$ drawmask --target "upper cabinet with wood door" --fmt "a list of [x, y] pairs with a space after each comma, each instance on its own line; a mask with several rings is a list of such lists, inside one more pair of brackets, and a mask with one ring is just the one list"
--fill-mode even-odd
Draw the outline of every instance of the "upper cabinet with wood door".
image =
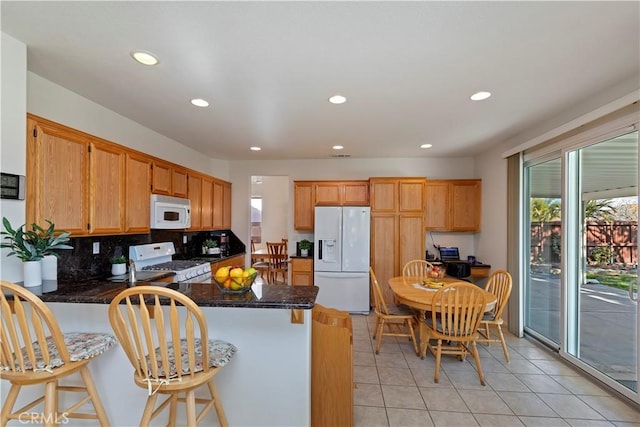
[[[231, 228], [231, 184], [99, 138], [34, 115], [27, 114], [27, 182], [26, 219], [28, 224], [34, 223], [46, 227], [45, 219], [52, 221], [58, 229], [69, 231], [74, 237], [86, 235], [140, 234], [150, 232], [150, 196], [152, 192], [180, 197], [189, 197], [195, 206], [194, 225], [198, 229]], [[214, 198], [213, 182], [220, 183], [218, 198]], [[188, 177], [192, 173], [194, 179], [189, 184]]]
[[213, 179], [212, 210], [212, 215], [213, 229], [230, 229], [232, 222], [231, 218], [232, 210], [232, 187], [231, 183], [217, 179]]
[[127, 152], [126, 157], [126, 164], [125, 168], [126, 172], [125, 203], [126, 209], [125, 232], [139, 234], [150, 232], [150, 205], [151, 183], [151, 171], [152, 159], [147, 156], [133, 152]]
[[369, 180], [364, 181], [319, 181], [314, 183], [315, 193], [315, 206], [357, 206], [361, 205], [365, 206], [369, 205]]
[[92, 141], [89, 147], [89, 207], [89, 226], [88, 230], [90, 234], [116, 234], [123, 233], [125, 228], [125, 162], [126, 158], [124, 150], [110, 144]]
[[294, 181], [294, 228], [297, 230], [313, 230], [314, 226], [314, 214], [315, 192], [314, 183], [310, 181]]
[[425, 226], [426, 230], [449, 231], [468, 231], [475, 232], [480, 230], [481, 206], [481, 180], [475, 179], [464, 180], [427, 180], [426, 191]]
[[184, 168], [166, 161], [158, 159], [154, 159], [152, 169], [153, 169], [152, 182], [152, 193], [184, 198], [188, 197], [188, 171]]
[[45, 220], [53, 221], [57, 229], [69, 231], [73, 235], [88, 234], [89, 216], [89, 139], [86, 135], [29, 114], [27, 120], [27, 185], [26, 218], [27, 224], [35, 223], [41, 226], [46, 226]]
[[190, 173], [188, 179], [188, 197], [191, 203], [190, 205], [191, 211], [191, 225], [189, 230], [193, 231], [202, 229], [201, 218], [202, 206], [202, 177], [198, 174]]
[[294, 228], [297, 230], [313, 230], [314, 224], [314, 206], [369, 206], [369, 180], [355, 180], [353, 181], [294, 181]]

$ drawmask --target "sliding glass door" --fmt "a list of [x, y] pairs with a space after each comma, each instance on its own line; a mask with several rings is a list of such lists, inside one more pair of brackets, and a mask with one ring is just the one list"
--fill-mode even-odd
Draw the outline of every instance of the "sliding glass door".
[[639, 331], [640, 320], [637, 302], [638, 272], [638, 131], [629, 130], [539, 157], [526, 159], [524, 166], [524, 234], [523, 239], [524, 331], [559, 351], [560, 355], [633, 400], [638, 401]]
[[524, 330], [555, 348], [559, 348], [561, 325], [561, 227], [562, 223], [561, 218], [561, 160], [558, 154], [552, 158], [525, 165], [525, 228], [528, 232], [525, 246], [528, 256], [524, 263]]
[[567, 337], [565, 349], [567, 357], [575, 358], [615, 388], [632, 395], [637, 393], [638, 367], [638, 307], [633, 298], [637, 292], [638, 274], [637, 264], [638, 250], [638, 199], [637, 194], [638, 160], [638, 131], [566, 152], [566, 175], [573, 178], [566, 181], [566, 253], [569, 257], [565, 264]]

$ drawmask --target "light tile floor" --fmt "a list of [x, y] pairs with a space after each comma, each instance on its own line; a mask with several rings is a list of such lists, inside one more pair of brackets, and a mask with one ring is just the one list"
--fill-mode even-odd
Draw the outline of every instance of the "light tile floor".
[[443, 356], [439, 384], [434, 384], [433, 377], [436, 359], [430, 354], [422, 361], [414, 352], [411, 343], [403, 338], [384, 337], [380, 354], [374, 354], [375, 341], [371, 338], [375, 321], [375, 313], [368, 316], [352, 315], [354, 363], [354, 425], [363, 427], [384, 426], [489, 426], [493, 427], [502, 426], [582, 426], [586, 427], [615, 426], [640, 426], [640, 411], [612, 392], [592, 381], [559, 359], [557, 355], [538, 344], [526, 339], [519, 339], [509, 334], [507, 338], [511, 361], [507, 364], [499, 344], [493, 344], [489, 347], [478, 345], [487, 386], [480, 385], [473, 359], [469, 356], [463, 363], [453, 356]]

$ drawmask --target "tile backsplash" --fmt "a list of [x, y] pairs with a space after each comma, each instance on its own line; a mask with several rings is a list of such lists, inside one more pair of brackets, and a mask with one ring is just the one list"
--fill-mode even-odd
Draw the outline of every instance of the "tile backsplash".
[[[58, 280], [63, 282], [79, 280], [101, 279], [111, 276], [111, 258], [118, 255], [125, 255], [128, 259], [129, 247], [133, 245], [149, 244], [156, 242], [173, 242], [176, 249], [175, 258], [186, 258], [199, 255], [199, 251], [203, 241], [207, 238], [216, 238], [223, 231], [233, 236], [231, 248], [233, 253], [245, 252], [245, 245], [229, 230], [194, 232], [186, 232], [171, 230], [152, 230], [150, 234], [102, 236], [71, 238], [70, 244], [74, 249], [57, 251], [59, 255], [58, 266]], [[99, 254], [93, 254], [94, 243], [99, 244]], [[187, 242], [183, 244], [185, 237]]]

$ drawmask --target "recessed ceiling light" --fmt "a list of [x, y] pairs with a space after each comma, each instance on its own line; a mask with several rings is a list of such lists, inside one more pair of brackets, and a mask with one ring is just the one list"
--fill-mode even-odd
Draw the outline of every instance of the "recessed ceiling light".
[[250, 147], [250, 150], [255, 151], [260, 151], [261, 149], [262, 148], [257, 146], [254, 146]]
[[194, 106], [203, 107], [208, 107], [210, 103], [203, 99], [199, 99], [199, 98], [197, 99], [193, 99], [190, 101]]
[[143, 51], [135, 51], [130, 54], [135, 60], [142, 64], [152, 66], [158, 64], [159, 62], [158, 58], [153, 54], [149, 52]]
[[341, 95], [335, 95], [329, 98], [329, 102], [333, 104], [341, 104], [346, 102], [346, 97], [345, 97]]
[[334, 150], [342, 150], [344, 147], [340, 145], [336, 145], [332, 147]]
[[474, 94], [469, 98], [472, 100], [477, 101], [484, 100], [490, 97], [492, 93], [484, 91], [481, 91]]
[[432, 144], [423, 144], [419, 146], [421, 147], [419, 148], [432, 148]]

